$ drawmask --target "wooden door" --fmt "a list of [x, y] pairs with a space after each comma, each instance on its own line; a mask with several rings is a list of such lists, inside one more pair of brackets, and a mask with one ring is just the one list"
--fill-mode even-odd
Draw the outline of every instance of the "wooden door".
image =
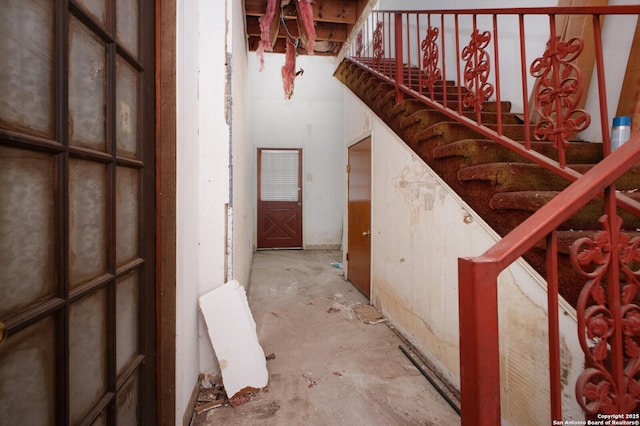
[[302, 248], [302, 149], [270, 149], [258, 148], [258, 172], [257, 231], [258, 249], [283, 249]]
[[154, 60], [154, 0], [4, 0], [0, 17], [0, 272], [0, 325], [8, 329], [8, 337], [0, 345], [0, 425], [155, 424], [155, 269]]
[[371, 138], [369, 137], [355, 144], [348, 149], [348, 235], [347, 270], [348, 278], [366, 297], [370, 297], [371, 240]]

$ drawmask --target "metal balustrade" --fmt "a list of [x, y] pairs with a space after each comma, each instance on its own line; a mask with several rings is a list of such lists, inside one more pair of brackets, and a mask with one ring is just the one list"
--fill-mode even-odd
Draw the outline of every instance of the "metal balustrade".
[[[618, 208], [640, 217], [640, 203], [615, 189], [615, 181], [640, 162], [640, 136], [636, 135], [612, 153], [609, 129], [611, 114], [607, 106], [606, 54], [603, 50], [603, 23], [613, 15], [638, 16], [640, 5], [628, 6], [410, 11], [373, 11], [351, 44], [347, 59], [394, 86], [396, 103], [412, 97], [544, 168], [572, 182], [568, 187], [484, 253], [476, 257], [459, 259], [459, 299], [462, 421], [464, 425], [500, 425], [500, 378], [497, 283], [499, 273], [542, 240], [546, 240], [547, 254], [548, 315], [551, 423], [562, 419], [560, 347], [558, 325], [557, 228], [595, 197], [603, 198], [606, 212], [600, 219], [601, 231], [592, 238], [581, 238], [571, 246], [571, 262], [584, 277], [585, 283], [577, 304], [579, 342], [585, 355], [585, 369], [576, 384], [576, 395], [587, 419], [599, 414], [627, 414], [640, 412], [640, 238], [623, 231]], [[564, 150], [592, 123], [592, 117], [598, 117], [604, 159], [583, 174], [567, 166]], [[508, 126], [501, 119], [505, 101], [519, 105], [526, 140], [515, 141], [508, 137]], [[568, 17], [581, 17], [586, 25], [583, 37], [566, 37], [559, 29], [559, 22]], [[550, 141], [557, 151], [557, 161], [532, 149], [532, 141]], [[594, 67], [596, 90], [590, 91], [597, 99], [590, 111], [585, 107], [591, 72], [585, 72], [584, 65]], [[482, 111], [489, 101], [493, 104], [498, 117], [494, 122], [486, 122]], [[530, 37], [540, 38], [543, 33], [547, 47], [532, 52]], [[580, 61], [587, 46], [593, 59]], [[516, 50], [520, 55], [505, 57], [505, 45], [507, 54]]]

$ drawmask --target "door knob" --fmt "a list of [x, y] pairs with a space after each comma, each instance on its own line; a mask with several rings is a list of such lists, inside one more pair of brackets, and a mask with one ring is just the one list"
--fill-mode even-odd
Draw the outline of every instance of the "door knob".
[[368, 231], [364, 231], [362, 234], [363, 237], [369, 237], [371, 236], [371, 232], [369, 229]]
[[5, 341], [8, 336], [8, 329], [3, 322], [0, 322], [0, 346]]

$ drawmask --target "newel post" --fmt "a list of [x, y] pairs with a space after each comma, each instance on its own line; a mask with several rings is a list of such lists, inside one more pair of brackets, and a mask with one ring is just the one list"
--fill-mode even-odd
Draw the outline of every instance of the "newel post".
[[498, 334], [497, 278], [498, 272], [496, 264], [488, 259], [476, 258], [458, 258], [460, 350], [461, 412], [463, 426], [491, 426], [499, 425], [501, 421], [500, 412], [499, 339]]
[[395, 48], [395, 76], [396, 98], [396, 103], [401, 102], [404, 98], [404, 93], [400, 90], [400, 86], [404, 84], [404, 78], [403, 47], [402, 15], [403, 14], [398, 13], [394, 13], [394, 26]]

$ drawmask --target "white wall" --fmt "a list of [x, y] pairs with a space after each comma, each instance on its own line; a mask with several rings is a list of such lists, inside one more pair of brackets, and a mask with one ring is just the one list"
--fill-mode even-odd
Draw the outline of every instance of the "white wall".
[[229, 127], [225, 120], [226, 54], [225, 50], [226, 26], [225, 3], [202, 0], [180, 0], [177, 5], [177, 126], [177, 289], [176, 312], [176, 423], [181, 424], [190, 414], [192, 400], [200, 372], [215, 372], [219, 369], [198, 308], [198, 297], [223, 284], [226, 276], [225, 264], [226, 204], [229, 199]]
[[[457, 258], [480, 255], [500, 238], [398, 138], [395, 134], [349, 91], [345, 89], [345, 141], [348, 146], [370, 132], [372, 137], [372, 284], [372, 302], [428, 359], [447, 381], [460, 388]], [[523, 262], [514, 264], [499, 277], [502, 413], [504, 424], [521, 425], [543, 424], [549, 420], [546, 297], [543, 280]], [[584, 359], [577, 340], [575, 314], [572, 308], [564, 304], [565, 315], [560, 315], [563, 374], [567, 380], [563, 389], [565, 419], [576, 419], [580, 416], [574, 394], [574, 386]]]
[[247, 45], [244, 26], [245, 20], [243, 4], [243, 0], [233, 0], [232, 27], [232, 45], [227, 48], [232, 54], [232, 128], [233, 152], [232, 156], [233, 178], [233, 201], [232, 240], [233, 244], [232, 271], [233, 278], [239, 281], [243, 286], [249, 282], [251, 261], [254, 247], [255, 209], [255, 194], [253, 188], [256, 177], [254, 162], [254, 150], [248, 139], [247, 128], [250, 122], [247, 118], [248, 110], [248, 78]]
[[199, 152], [198, 119], [199, 114], [197, 77], [198, 73], [198, 44], [192, 41], [198, 39], [198, 2], [194, 0], [178, 1], [177, 8], [177, 188], [177, 231], [176, 324], [176, 349], [175, 418], [176, 424], [181, 424], [198, 376], [198, 318], [197, 305], [199, 272], [198, 245], [200, 232], [198, 183], [199, 177]]
[[343, 121], [342, 86], [332, 75], [336, 65], [333, 58], [318, 56], [298, 56], [295, 70], [302, 68], [305, 72], [296, 78], [293, 98], [285, 101], [281, 76], [281, 68], [284, 64], [284, 55], [266, 53], [264, 71], [259, 72], [259, 58], [251, 51], [248, 62], [249, 99], [250, 116], [249, 139], [254, 148], [254, 158], [258, 147], [275, 148], [302, 148], [303, 154], [303, 244], [306, 249], [339, 247], [342, 235], [342, 204], [345, 166], [342, 141]]

